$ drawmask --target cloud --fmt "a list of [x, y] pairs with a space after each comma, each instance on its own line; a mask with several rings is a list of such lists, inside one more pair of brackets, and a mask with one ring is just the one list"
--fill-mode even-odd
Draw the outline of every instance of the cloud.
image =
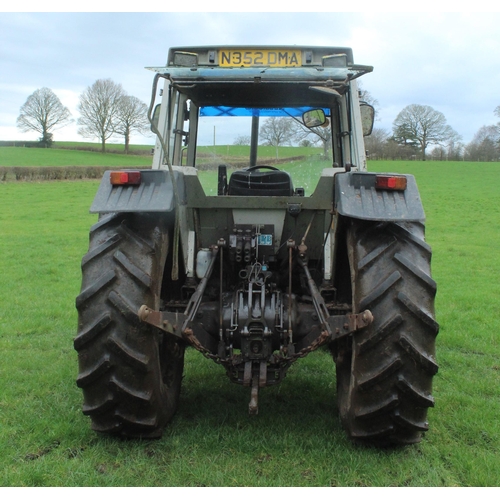
[[[363, 86], [380, 104], [380, 120], [377, 125], [390, 130], [397, 113], [409, 103], [427, 104], [445, 113], [448, 123], [468, 141], [481, 126], [496, 121], [492, 111], [500, 102], [497, 90], [500, 85], [500, 29], [500, 15], [496, 13], [454, 13], [440, 12], [430, 7], [425, 13], [385, 11], [377, 5], [377, 9], [354, 12], [139, 12], [87, 12], [3, 13], [0, 19], [0, 128], [0, 139], [6, 140], [13, 129], [20, 107], [34, 90], [45, 86], [52, 88], [77, 119], [77, 97], [98, 79], [109, 78], [122, 85], [127, 92], [149, 104], [153, 74], [143, 68], [165, 64], [169, 47], [196, 45], [233, 45], [237, 44], [270, 45], [292, 44], [349, 46], [353, 48], [355, 62], [374, 66], [374, 72], [363, 77]], [[74, 140], [81, 140], [73, 126]]]

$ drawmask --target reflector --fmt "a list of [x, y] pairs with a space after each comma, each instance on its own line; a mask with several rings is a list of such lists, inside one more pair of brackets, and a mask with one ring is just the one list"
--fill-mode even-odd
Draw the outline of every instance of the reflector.
[[395, 190], [405, 190], [407, 186], [407, 180], [405, 176], [376, 175], [376, 180], [375, 185], [376, 189]]

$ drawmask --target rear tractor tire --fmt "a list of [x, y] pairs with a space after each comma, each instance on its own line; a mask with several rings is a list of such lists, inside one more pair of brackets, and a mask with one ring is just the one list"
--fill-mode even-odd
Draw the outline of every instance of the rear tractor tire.
[[380, 223], [352, 220], [347, 231], [347, 246], [351, 272], [353, 307], [355, 314], [367, 309], [373, 313], [374, 322], [337, 346], [337, 396], [341, 422], [347, 433], [353, 439], [378, 445], [399, 445], [417, 443], [428, 428], [427, 410], [435, 404], [431, 394], [432, 379], [439, 369], [435, 359], [435, 340], [439, 327], [435, 320], [434, 303], [436, 284], [430, 274], [431, 249], [424, 239], [424, 225], [420, 223]]
[[164, 427], [176, 411], [181, 385], [184, 360], [184, 344], [165, 336], [152, 327], [139, 321], [137, 313], [142, 304], [159, 309], [162, 279], [168, 247], [168, 231], [157, 217], [146, 214], [112, 214], [103, 216], [91, 229], [89, 250], [82, 260], [82, 288], [75, 302], [78, 312], [78, 333], [74, 341], [79, 361], [77, 384], [84, 392], [83, 413], [90, 417], [95, 431], [127, 437], [156, 438], [161, 436]]

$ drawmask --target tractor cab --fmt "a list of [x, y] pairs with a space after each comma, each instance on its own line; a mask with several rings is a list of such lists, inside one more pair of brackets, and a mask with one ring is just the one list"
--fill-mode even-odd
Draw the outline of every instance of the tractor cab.
[[[355, 79], [373, 69], [368, 66], [353, 65], [351, 49], [321, 47], [302, 49], [295, 47], [279, 47], [227, 48], [186, 47], [170, 49], [166, 67], [148, 68], [165, 78], [163, 105], [156, 108], [153, 120], [161, 136], [169, 138], [167, 158], [159, 140], [156, 145], [153, 168], [165, 168], [166, 164], [195, 168], [199, 170], [220, 168], [217, 195], [258, 196], [304, 196], [306, 189], [299, 185], [294, 189], [291, 175], [301, 181], [300, 169], [320, 172], [324, 168], [338, 168], [344, 170], [367, 170], [362, 136], [370, 133], [373, 122], [373, 108], [365, 103], [360, 105]], [[351, 118], [358, 113], [364, 116], [363, 120]], [[166, 95], [170, 106], [164, 106]]]

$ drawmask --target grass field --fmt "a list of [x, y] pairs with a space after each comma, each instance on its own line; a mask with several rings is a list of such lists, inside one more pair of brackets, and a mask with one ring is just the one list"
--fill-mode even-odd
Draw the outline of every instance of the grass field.
[[[150, 167], [152, 162], [151, 146], [143, 145], [130, 145], [131, 152], [141, 152], [141, 155], [123, 154], [116, 144], [109, 145], [106, 154], [95, 151], [72, 149], [70, 148], [95, 148], [100, 146], [92, 143], [60, 143], [52, 148], [46, 148], [0, 147], [0, 167], [29, 166], [98, 166], [107, 165], [112, 167], [119, 166], [140, 166], [146, 168]], [[198, 148], [200, 165], [214, 161], [224, 161], [229, 158], [236, 163], [248, 160], [250, 146], [234, 146], [206, 146]], [[280, 147], [279, 158], [284, 158], [309, 154], [316, 151], [314, 148]], [[269, 158], [274, 160], [276, 156], [275, 148], [271, 146], [260, 146], [259, 153], [261, 159]]]
[[0, 147], [0, 167], [12, 167], [16, 166], [20, 167], [35, 166], [104, 166], [108, 165], [112, 167], [121, 166], [140, 166], [146, 168], [151, 166], [152, 156], [142, 156], [108, 153], [103, 153], [91, 151], [77, 151], [68, 149], [48, 148], [50, 149], [7, 147]]
[[[440, 369], [434, 380], [435, 408], [429, 411], [430, 429], [421, 444], [399, 449], [380, 450], [353, 445], [343, 434], [336, 414], [334, 365], [328, 353], [319, 350], [294, 365], [281, 386], [262, 390], [258, 417], [247, 416], [248, 390], [230, 383], [222, 369], [193, 350], [188, 351], [179, 411], [160, 441], [121, 441], [92, 433], [88, 419], [81, 412], [81, 393], [75, 384], [78, 359], [71, 343], [76, 331], [75, 299], [80, 287], [80, 259], [87, 249], [89, 227], [97, 218], [87, 212], [99, 183], [92, 181], [0, 184], [0, 394], [0, 486], [500, 486], [500, 317], [498, 310], [500, 291], [500, 164], [417, 162], [372, 162], [370, 169], [415, 174], [427, 214], [427, 240], [433, 248], [432, 274], [438, 284], [436, 310], [441, 329], [437, 339], [437, 356]], [[291, 166], [296, 186], [309, 182], [309, 195], [314, 183], [310, 180], [323, 165], [306, 168]], [[215, 186], [214, 173], [202, 172], [207, 185]]]

